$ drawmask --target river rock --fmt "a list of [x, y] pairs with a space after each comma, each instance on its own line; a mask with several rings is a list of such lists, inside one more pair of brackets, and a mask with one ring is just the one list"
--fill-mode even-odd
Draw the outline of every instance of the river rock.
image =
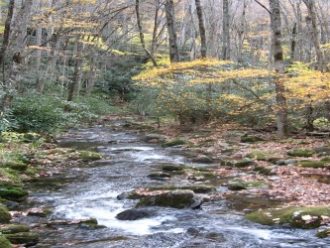
[[26, 246], [33, 246], [37, 244], [39, 240], [39, 236], [37, 233], [31, 232], [21, 232], [19, 233], [9, 234], [5, 234], [5, 237], [13, 244], [23, 244]]
[[166, 141], [166, 137], [164, 135], [156, 134], [147, 134], [143, 139], [145, 142], [150, 143], [162, 143]]
[[315, 152], [320, 156], [330, 156], [330, 147], [326, 146], [322, 146], [324, 147], [319, 147], [314, 149]]
[[144, 196], [137, 205], [137, 207], [150, 206], [170, 207], [175, 208], [181, 209], [186, 208], [198, 208], [203, 202], [203, 200], [196, 196], [192, 190], [175, 190], [171, 191], [165, 191], [157, 192], [156, 194], [152, 194]]
[[153, 214], [152, 212], [145, 209], [129, 209], [120, 213], [115, 217], [120, 220], [125, 220], [132, 221], [141, 219], [145, 218], [149, 218], [153, 216]]
[[11, 218], [11, 216], [8, 210], [5, 206], [1, 205], [0, 206], [0, 224], [6, 224], [10, 222]]
[[12, 224], [10, 225], [5, 225], [0, 227], [0, 232], [3, 234], [13, 234], [23, 232], [29, 232], [30, 230], [29, 226], [21, 224]]
[[213, 163], [214, 161], [211, 157], [204, 155], [198, 155], [197, 157], [192, 159], [192, 162], [196, 163], [209, 164]]
[[328, 229], [319, 230], [316, 235], [318, 238], [326, 238], [330, 237], [330, 228], [326, 228]]
[[171, 176], [170, 174], [161, 172], [154, 172], [156, 173], [152, 173], [148, 175], [149, 178], [155, 180], [165, 180], [170, 178]]

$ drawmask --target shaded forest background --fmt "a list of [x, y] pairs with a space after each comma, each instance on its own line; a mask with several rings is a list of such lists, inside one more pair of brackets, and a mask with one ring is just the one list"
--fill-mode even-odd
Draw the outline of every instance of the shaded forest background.
[[329, 130], [330, 106], [330, 77], [328, 64], [330, 53], [329, 1], [325, 0], [272, 0], [266, 1], [242, 0], [184, 0], [180, 1], [166, 0], [67, 0], [63, 1], [43, 0], [1, 1], [1, 23], [2, 43], [0, 52], [1, 76], [1, 130], [38, 131], [48, 131], [68, 124], [74, 125], [82, 120], [92, 121], [99, 115], [125, 111], [155, 118], [161, 122], [170, 119], [176, 120], [182, 125], [199, 124], [215, 120], [221, 123], [235, 123], [278, 131], [280, 136], [284, 136], [289, 132], [305, 129], [309, 132]]

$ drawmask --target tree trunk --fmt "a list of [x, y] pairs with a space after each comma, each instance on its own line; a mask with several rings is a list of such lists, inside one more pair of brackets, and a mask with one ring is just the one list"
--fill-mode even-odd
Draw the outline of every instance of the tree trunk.
[[281, 79], [281, 77], [284, 72], [284, 66], [283, 55], [282, 42], [281, 21], [281, 17], [280, 4], [279, 0], [269, 0], [271, 15], [270, 13], [271, 20], [272, 42], [272, 52], [274, 61], [274, 65], [276, 73], [275, 80], [274, 79], [276, 94], [276, 100], [277, 106], [276, 110], [277, 120], [277, 125], [278, 133], [280, 137], [285, 137], [288, 133], [287, 107], [286, 99], [285, 94], [285, 88], [284, 83]]
[[198, 20], [200, 37], [201, 41], [201, 56], [202, 58], [206, 58], [207, 54], [206, 35], [206, 34], [204, 22], [203, 12], [200, 0], [195, 0], [196, 9]]
[[167, 26], [169, 38], [169, 49], [170, 61], [173, 62], [178, 62], [179, 60], [179, 52], [177, 42], [177, 35], [175, 25], [175, 18], [174, 5], [173, 0], [166, 0], [165, 5], [165, 9], [167, 22]]
[[75, 61], [73, 77], [70, 83], [69, 82], [68, 96], [67, 100], [69, 101], [73, 101], [73, 100], [78, 94], [79, 89], [80, 87], [81, 73], [82, 57], [81, 59], [83, 45], [81, 43], [79, 39], [80, 38], [77, 38], [76, 43], [76, 48]]
[[323, 52], [322, 52], [320, 44], [318, 27], [317, 20], [315, 4], [314, 0], [303, 0], [307, 8], [309, 17], [311, 22], [311, 29], [312, 29], [311, 33], [312, 37], [312, 41], [314, 45], [315, 50], [317, 59], [317, 69], [323, 71], [326, 69]]
[[139, 0], [135, 0], [135, 6], [137, 21], [137, 23], [139, 31], [140, 41], [143, 48], [146, 54], [151, 60], [154, 66], [157, 66], [157, 63], [155, 59], [151, 53], [147, 48], [145, 42], [142, 26], [140, 14], [140, 2]]
[[230, 21], [229, 4], [229, 0], [223, 0], [223, 36], [222, 55], [222, 59], [225, 60], [230, 60]]

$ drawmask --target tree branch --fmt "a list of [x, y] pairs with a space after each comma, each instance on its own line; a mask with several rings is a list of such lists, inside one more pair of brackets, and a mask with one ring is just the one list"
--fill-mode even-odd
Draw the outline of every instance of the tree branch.
[[259, 1], [258, 0], [254, 0], [254, 1], [267, 11], [269, 14], [272, 14], [270, 10], [263, 4]]

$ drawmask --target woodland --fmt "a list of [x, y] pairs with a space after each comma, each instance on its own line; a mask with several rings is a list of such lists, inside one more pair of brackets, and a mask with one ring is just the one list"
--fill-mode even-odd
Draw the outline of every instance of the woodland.
[[330, 247], [330, 1], [325, 0], [0, 0], [0, 248], [42, 247], [165, 247]]

